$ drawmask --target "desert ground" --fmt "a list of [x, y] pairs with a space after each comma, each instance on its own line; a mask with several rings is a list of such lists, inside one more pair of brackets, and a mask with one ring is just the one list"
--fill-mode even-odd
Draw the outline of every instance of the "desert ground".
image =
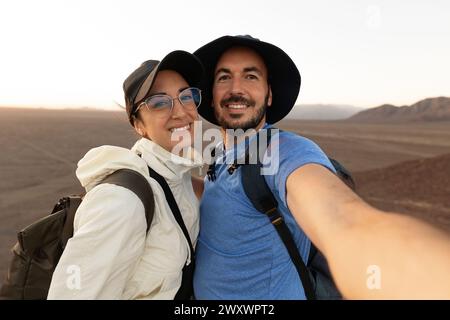
[[279, 123], [279, 127], [288, 130], [294, 131], [317, 142], [328, 156], [337, 159], [351, 172], [356, 183], [356, 191], [365, 200], [374, 206], [380, 209], [408, 214], [424, 220], [450, 232], [450, 122], [430, 122], [393, 124], [371, 123], [354, 123], [346, 121], [298, 121], [288, 120]]
[[[124, 111], [61, 110], [0, 108], [0, 284], [6, 270], [10, 254], [9, 250], [16, 240], [17, 231], [50, 212], [55, 202], [64, 195], [82, 193], [82, 189], [75, 175], [76, 163], [92, 147], [108, 144], [130, 148], [137, 138], [127, 120]], [[329, 156], [337, 159], [352, 172], [356, 181], [357, 191], [366, 201], [380, 208], [414, 215], [450, 232], [450, 123], [441, 122], [390, 124], [361, 124], [342, 121], [311, 121], [285, 120], [276, 125], [282, 129], [294, 131], [317, 142]]]

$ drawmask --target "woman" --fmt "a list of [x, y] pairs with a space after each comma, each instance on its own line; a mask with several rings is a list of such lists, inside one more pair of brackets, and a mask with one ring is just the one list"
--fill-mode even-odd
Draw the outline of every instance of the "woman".
[[[79, 162], [76, 174], [87, 193], [75, 216], [73, 237], [69, 240], [52, 278], [48, 299], [163, 299], [186, 298], [179, 294], [184, 268], [193, 264], [189, 242], [176, 221], [160, 184], [150, 177], [148, 166], [163, 177], [168, 184], [180, 211], [191, 241], [195, 245], [199, 227], [198, 200], [195, 195], [200, 193], [201, 183], [195, 193], [189, 170], [202, 164], [190, 144], [190, 139], [172, 140], [174, 134], [193, 137], [194, 121], [198, 119], [197, 108], [201, 102], [201, 91], [197, 88], [203, 75], [203, 69], [196, 57], [184, 51], [173, 51], [160, 62], [152, 60], [145, 62], [124, 81], [124, 89], [127, 113], [131, 125], [142, 138], [130, 149], [111, 146], [103, 146], [90, 150]], [[100, 183], [104, 178], [119, 169], [131, 169], [143, 175], [149, 182], [154, 195], [154, 214], [148, 234], [144, 207], [139, 197], [129, 190], [114, 184]], [[171, 152], [181, 145], [187, 152], [185, 156]]]

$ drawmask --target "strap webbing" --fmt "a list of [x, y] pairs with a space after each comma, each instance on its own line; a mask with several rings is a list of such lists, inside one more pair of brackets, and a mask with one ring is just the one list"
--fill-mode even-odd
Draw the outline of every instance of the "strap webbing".
[[127, 169], [121, 169], [116, 171], [104, 179], [101, 183], [108, 183], [117, 185], [128, 189], [137, 195], [144, 205], [146, 217], [147, 225], [147, 232], [148, 232], [153, 218], [154, 210], [154, 202], [153, 193], [151, 187], [149, 183], [145, 177], [139, 173], [133, 170]]
[[186, 300], [191, 298], [193, 294], [193, 276], [195, 265], [195, 259], [193, 246], [188, 232], [183, 220], [181, 213], [170, 188], [165, 179], [155, 171], [149, 167], [150, 176], [158, 182], [161, 186], [164, 192], [167, 201], [174, 216], [184, 235], [188, 242], [189, 246], [191, 259], [191, 264], [183, 266], [182, 275], [182, 282], [180, 287], [174, 298], [176, 300]]
[[[262, 165], [258, 158], [257, 164], [247, 164], [241, 166], [241, 177], [244, 190], [247, 196], [255, 208], [259, 211], [267, 215], [274, 226], [278, 234], [283, 242], [298, 273], [307, 299], [310, 300], [315, 300], [315, 295], [312, 282], [307, 268], [298, 251], [297, 247], [285, 222], [278, 210], [278, 203], [267, 184], [263, 175], [260, 174]], [[270, 141], [270, 130], [268, 130], [267, 146], [258, 146], [267, 148]], [[256, 139], [259, 140], [259, 132]]]
[[175, 218], [188, 242], [192, 257], [193, 257], [194, 251], [192, 243], [189, 234], [185, 225], [180, 211], [174, 197], [172, 192], [169, 186], [164, 178], [151, 168], [149, 166], [150, 176], [153, 178], [160, 184], [163, 189], [164, 193], [165, 193], [166, 199]]

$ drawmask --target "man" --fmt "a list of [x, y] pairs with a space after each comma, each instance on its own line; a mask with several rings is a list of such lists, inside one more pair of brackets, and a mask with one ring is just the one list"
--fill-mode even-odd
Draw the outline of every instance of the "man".
[[[205, 180], [205, 188], [201, 205], [201, 225], [197, 248], [196, 272], [194, 279], [195, 296], [199, 299], [305, 299], [305, 292], [296, 270], [280, 238], [267, 217], [256, 210], [244, 193], [240, 169], [229, 165], [229, 157], [242, 157], [243, 141], [234, 146], [235, 137], [229, 129], [267, 129], [287, 115], [295, 103], [300, 87], [300, 75], [295, 65], [286, 53], [276, 46], [248, 36], [225, 36], [208, 43], [194, 53], [203, 63], [207, 72], [206, 98], [198, 110], [203, 118], [221, 127], [224, 141], [222, 148], [216, 149], [215, 179]], [[311, 240], [326, 257], [338, 288], [346, 298], [450, 298], [450, 239], [448, 235], [412, 218], [393, 213], [382, 212], [368, 205], [335, 176], [333, 166], [317, 145], [310, 140], [282, 130], [269, 146], [271, 153], [278, 152], [278, 170], [263, 176], [279, 204], [279, 210], [291, 233], [302, 258], [305, 262], [309, 253]], [[372, 270], [379, 280], [374, 287], [369, 282]]]

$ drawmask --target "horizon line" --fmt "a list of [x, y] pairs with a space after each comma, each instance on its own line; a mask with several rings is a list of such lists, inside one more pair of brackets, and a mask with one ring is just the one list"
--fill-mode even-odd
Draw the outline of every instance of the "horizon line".
[[[0, 104], [0, 108], [27, 109], [34, 109], [57, 110], [87, 110], [110, 111], [123, 111], [126, 109], [118, 103], [114, 101], [115, 105], [104, 106], [94, 105], [83, 105], [77, 106], [73, 105], [59, 106], [55, 106], [54, 104], [46, 105], [16, 104], [8, 105], [4, 104]], [[294, 107], [303, 105], [308, 106], [314, 105], [321, 106], [346, 106], [361, 109], [367, 109], [374, 108], [385, 105], [391, 105], [395, 107], [399, 107], [410, 106], [415, 104], [421, 101], [429, 99], [446, 98], [450, 98], [446, 96], [437, 96], [435, 97], [430, 97], [421, 99], [415, 102], [410, 105], [406, 104], [400, 105], [395, 105], [391, 103], [384, 103], [374, 106], [370, 107], [366, 107], [359, 105], [343, 103], [305, 103], [295, 104]]]

